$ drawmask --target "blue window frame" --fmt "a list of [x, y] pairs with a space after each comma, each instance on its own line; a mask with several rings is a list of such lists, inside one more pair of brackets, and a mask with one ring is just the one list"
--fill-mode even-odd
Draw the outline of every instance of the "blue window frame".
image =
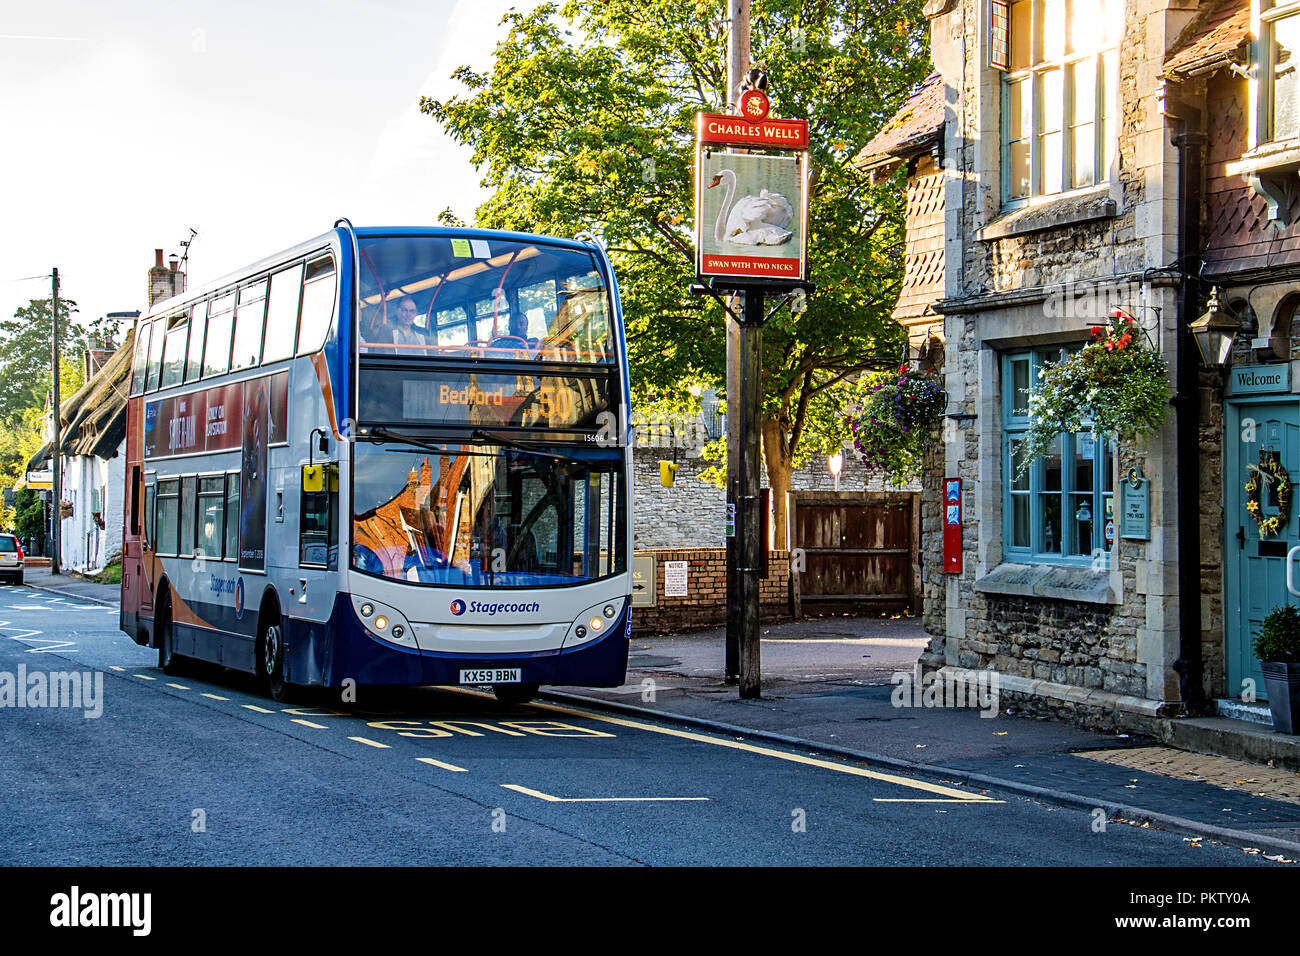
[[1107, 567], [1115, 536], [1114, 496], [1115, 452], [1110, 436], [1094, 435], [1087, 430], [1058, 435], [1050, 452], [1034, 461], [1023, 475], [1018, 474], [1030, 428], [1029, 394], [1043, 364], [1058, 361], [1064, 349], [1056, 348], [1006, 354], [1002, 358], [1003, 410], [1002, 462], [1003, 468], [1004, 553], [1006, 560], [1079, 564], [1100, 560]]

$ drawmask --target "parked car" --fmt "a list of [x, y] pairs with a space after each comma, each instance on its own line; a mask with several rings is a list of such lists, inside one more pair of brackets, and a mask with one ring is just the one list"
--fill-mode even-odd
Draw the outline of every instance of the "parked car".
[[6, 533], [0, 533], [0, 577], [4, 578], [15, 584], [22, 584], [24, 571], [24, 552], [16, 536]]

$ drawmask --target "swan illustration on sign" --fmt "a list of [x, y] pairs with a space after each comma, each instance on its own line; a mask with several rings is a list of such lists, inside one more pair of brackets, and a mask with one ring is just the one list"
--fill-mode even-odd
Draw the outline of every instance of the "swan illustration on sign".
[[804, 277], [803, 261], [806, 239], [806, 167], [799, 157], [737, 153], [709, 150], [700, 152], [696, 183], [696, 231], [698, 275], [799, 279]]
[[746, 195], [733, 204], [737, 181], [736, 173], [730, 169], [722, 169], [710, 180], [709, 189], [725, 182], [726, 194], [715, 225], [715, 238], [718, 243], [727, 242], [740, 245], [782, 245], [792, 238], [793, 232], [787, 228], [794, 216], [793, 206], [782, 194], [763, 188], [758, 195]]

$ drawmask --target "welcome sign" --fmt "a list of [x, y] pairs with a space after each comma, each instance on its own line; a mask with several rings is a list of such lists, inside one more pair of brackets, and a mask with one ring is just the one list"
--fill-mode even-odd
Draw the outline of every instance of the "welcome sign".
[[1227, 396], [1289, 392], [1291, 388], [1291, 367], [1289, 363], [1233, 367], [1230, 371], [1226, 392]]

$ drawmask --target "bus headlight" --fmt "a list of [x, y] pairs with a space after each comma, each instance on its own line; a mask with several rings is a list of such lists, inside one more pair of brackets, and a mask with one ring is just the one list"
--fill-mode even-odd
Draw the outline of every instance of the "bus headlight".
[[359, 621], [371, 636], [380, 640], [408, 648], [419, 648], [415, 633], [403, 614], [394, 608], [370, 599], [353, 596], [352, 602]]
[[616, 600], [606, 604], [602, 604], [589, 608], [577, 617], [571, 626], [564, 646], [569, 647], [604, 636], [606, 630], [613, 627], [613, 623], [624, 608], [624, 600]]

